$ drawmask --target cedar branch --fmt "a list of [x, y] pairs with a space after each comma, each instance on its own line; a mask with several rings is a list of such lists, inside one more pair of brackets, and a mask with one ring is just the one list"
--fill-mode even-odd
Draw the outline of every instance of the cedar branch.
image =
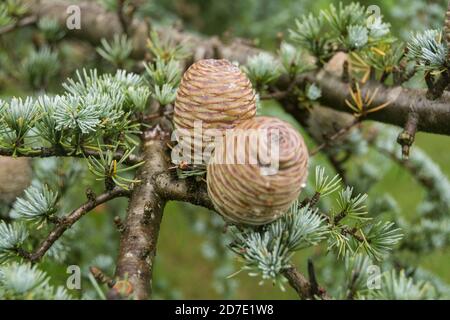
[[[93, 150], [85, 149], [80, 153], [76, 154], [70, 151], [63, 149], [59, 149], [51, 147], [44, 147], [40, 148], [34, 148], [29, 151], [24, 151], [16, 150], [15, 154], [14, 151], [10, 149], [0, 148], [0, 156], [7, 156], [36, 158], [59, 157], [75, 157], [82, 158], [89, 157], [100, 158], [100, 152]], [[129, 155], [124, 164], [130, 165], [134, 165], [142, 161], [141, 157], [134, 155]], [[121, 152], [114, 152], [114, 159], [119, 160], [125, 155]]]
[[21, 250], [18, 252], [21, 256], [34, 263], [39, 261], [51, 247], [64, 233], [68, 229], [78, 221], [86, 214], [98, 206], [111, 200], [116, 198], [129, 196], [130, 192], [129, 190], [125, 190], [117, 187], [113, 189], [89, 200], [66, 216], [59, 219], [55, 227], [48, 235], [35, 251], [31, 253]]
[[[128, 281], [132, 288], [131, 297], [140, 300], [150, 298], [152, 289], [151, 285], [153, 268], [163, 211], [167, 201], [157, 191], [155, 180], [159, 174], [167, 171], [169, 162], [167, 142], [167, 137], [164, 132], [158, 132], [150, 138], [143, 138], [142, 154], [145, 162], [138, 171], [136, 177], [141, 181], [134, 189], [131, 195], [126, 217], [123, 223], [123, 228], [121, 233], [119, 254], [117, 259], [116, 276], [120, 281]], [[109, 294], [110, 298], [118, 295], [113, 290]]]
[[[415, 111], [419, 120], [418, 131], [450, 135], [450, 110], [449, 106], [450, 95], [447, 91], [439, 98], [435, 100], [429, 100], [426, 96], [427, 91], [420, 89], [408, 89], [400, 87], [387, 87], [383, 85], [370, 82], [360, 88], [364, 94], [369, 89], [373, 92], [378, 87], [378, 93], [373, 101], [373, 105], [381, 105], [387, 102], [391, 102], [389, 106], [378, 112], [370, 113], [364, 119], [374, 120], [403, 127], [407, 120], [411, 105], [415, 106]], [[225, 44], [215, 37], [206, 38], [187, 32], [183, 32], [173, 29], [163, 29], [164, 35], [172, 37], [176, 42], [189, 42], [195, 60], [203, 58], [223, 58], [244, 63], [248, 58], [262, 51], [252, 47], [238, 39]], [[121, 33], [121, 26], [118, 16], [113, 12], [107, 12], [101, 5], [88, 1], [83, 1], [76, 4], [81, 8], [82, 22], [81, 30], [69, 30], [68, 35], [86, 40], [94, 45], [98, 45], [102, 38], [111, 39], [114, 34]], [[303, 75], [298, 83], [298, 87], [306, 82], [315, 83], [322, 89], [322, 96], [319, 102], [328, 108], [351, 113], [352, 111], [345, 103], [345, 99], [349, 98], [348, 84], [324, 71]], [[66, 9], [73, 2], [65, 0], [29, 0], [32, 13], [40, 19], [46, 17], [56, 18], [65, 27]], [[144, 57], [146, 50], [146, 42], [148, 35], [148, 24], [135, 18], [129, 31], [134, 44], [133, 58], [139, 59]], [[282, 78], [273, 86], [277, 92], [287, 91], [291, 83]], [[284, 99], [285, 95], [278, 96], [274, 95], [279, 99]]]

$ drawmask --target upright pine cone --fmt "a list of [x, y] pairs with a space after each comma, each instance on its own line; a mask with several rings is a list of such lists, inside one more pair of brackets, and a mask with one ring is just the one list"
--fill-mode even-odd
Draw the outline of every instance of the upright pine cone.
[[[240, 123], [233, 131], [237, 133], [232, 139], [234, 143], [227, 139], [221, 144], [217, 145], [214, 153], [207, 167], [207, 183], [208, 193], [217, 211], [228, 221], [236, 224], [253, 225], [262, 225], [273, 221], [285, 213], [291, 205], [298, 197], [307, 177], [308, 152], [303, 139], [296, 129], [284, 121], [271, 117], [257, 117]], [[277, 161], [278, 167], [276, 173], [267, 175], [267, 167], [270, 162]], [[267, 150], [274, 141], [279, 141], [278, 154], [268, 154]], [[249, 132], [259, 132], [257, 141], [250, 139]], [[252, 153], [257, 159], [252, 164], [251, 159]], [[278, 132], [278, 139], [274, 140], [273, 136]], [[241, 162], [235, 162], [240, 158]], [[245, 159], [241, 157], [245, 154]], [[242, 140], [246, 141], [243, 145]], [[242, 138], [245, 134], [246, 138]]]
[[[184, 136], [188, 135], [194, 138], [194, 121], [201, 121], [203, 131], [200, 137], [196, 136], [195, 141], [185, 145], [191, 148], [197, 145], [203, 150], [210, 138], [222, 134], [226, 129], [230, 129], [243, 120], [253, 118], [256, 113], [256, 104], [255, 93], [249, 80], [245, 74], [241, 72], [239, 68], [226, 60], [205, 59], [195, 63], [185, 72], [177, 92], [174, 111], [174, 123], [178, 134]], [[178, 139], [179, 143], [183, 144], [183, 139]]]

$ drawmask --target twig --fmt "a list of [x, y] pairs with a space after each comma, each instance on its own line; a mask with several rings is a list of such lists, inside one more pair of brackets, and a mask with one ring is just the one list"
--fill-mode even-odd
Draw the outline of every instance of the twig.
[[406, 170], [410, 172], [410, 173], [421, 185], [427, 189], [431, 189], [434, 188], [434, 182], [421, 174], [420, 173], [420, 169], [407, 159], [401, 159], [393, 152], [391, 152], [383, 148], [377, 147], [373, 142], [369, 140], [369, 143], [378, 151], [405, 168]]
[[318, 284], [316, 275], [314, 265], [311, 259], [309, 257], [308, 262], [308, 275], [311, 286], [310, 287], [311, 296], [318, 296], [320, 295], [319, 286]]
[[345, 126], [340, 129], [332, 135], [326, 139], [326, 141], [322, 143], [322, 144], [318, 146], [310, 152], [310, 156], [314, 156], [315, 155], [324, 148], [328, 146], [334, 142], [334, 141], [348, 133], [353, 127], [357, 126], [360, 122], [360, 118], [355, 118], [352, 122]]
[[123, 233], [125, 229], [125, 227], [122, 220], [119, 216], [115, 216], [117, 217], [114, 217], [114, 225], [115, 223], [117, 230], [120, 232], [118, 233]]
[[273, 99], [278, 100], [284, 98], [288, 95], [290, 94], [290, 90], [286, 90], [284, 91], [276, 91], [268, 93], [261, 95], [260, 99], [263, 100], [271, 100]]
[[56, 241], [63, 235], [65, 231], [69, 228], [85, 215], [99, 205], [107, 202], [113, 199], [130, 195], [130, 191], [119, 188], [116, 188], [108, 192], [102, 194], [93, 199], [89, 200], [81, 206], [64, 217], [60, 219], [58, 223], [53, 230], [49, 233], [47, 237], [32, 254], [23, 251], [18, 254], [34, 263], [39, 261]]
[[[343, 235], [349, 235], [353, 237], [355, 239], [360, 242], [365, 242], [366, 240], [365, 238], [358, 234], [359, 229], [355, 228], [350, 228], [349, 226], [345, 225], [339, 225], [340, 230]], [[319, 213], [321, 217], [323, 217], [326, 222], [332, 225], [337, 226], [338, 223], [345, 217], [345, 213], [341, 212], [333, 219], [328, 215], [324, 213]]]
[[125, 0], [118, 0], [117, 3], [117, 13], [123, 32], [128, 35], [128, 20], [126, 16], [125, 15]]
[[325, 300], [330, 298], [324, 288], [318, 287], [316, 288], [317, 294], [312, 296], [311, 284], [305, 277], [305, 276], [298, 271], [294, 266], [291, 266], [283, 271], [283, 275], [288, 281], [290, 285], [297, 293], [301, 299], [313, 299], [317, 297]]
[[424, 188], [429, 189], [435, 189], [434, 182], [426, 176], [420, 173], [421, 169], [416, 165], [408, 159], [402, 159], [398, 157], [396, 153], [385, 148], [379, 147], [376, 143], [378, 132], [375, 131], [370, 133], [370, 134], [366, 139], [371, 147], [373, 147], [375, 150], [384, 155], [405, 168]]
[[346, 299], [349, 300], [353, 300], [357, 290], [356, 286], [356, 282], [359, 277], [360, 273], [356, 270], [353, 270], [351, 280], [349, 284], [348, 293]]
[[285, 98], [289, 95], [292, 94], [297, 84], [297, 79], [293, 78], [295, 79], [290, 79], [290, 83], [286, 89], [281, 91], [275, 88], [272, 89], [272, 91], [265, 94], [261, 95], [260, 99], [263, 100], [272, 100], [270, 99], [280, 100]]
[[337, 159], [337, 158], [336, 154], [329, 152], [326, 149], [325, 154], [338, 175], [342, 178], [342, 182], [346, 185], [348, 184], [348, 180], [346, 172], [346, 170], [343, 165], [351, 156], [353, 154], [349, 151], [347, 151], [347, 154], [342, 158], [344, 159]]
[[313, 196], [310, 198], [306, 198], [299, 204], [300, 208], [302, 208], [306, 206], [307, 205], [309, 205], [310, 208], [314, 208], [316, 206], [320, 199], [321, 194], [319, 192], [315, 192]]
[[149, 122], [157, 119], [160, 118], [167, 116], [169, 116], [173, 115], [173, 111], [165, 111], [161, 113], [161, 112], [152, 113], [152, 114], [143, 115], [142, 120], [144, 122]]
[[346, 59], [343, 64], [343, 68], [342, 79], [343, 82], [348, 83], [350, 82], [351, 78], [349, 67], [349, 63], [347, 59]]
[[366, 241], [365, 238], [358, 234], [358, 229], [354, 228], [351, 228], [347, 226], [340, 226], [342, 233], [345, 234], [350, 235], [359, 242], [361, 242], [361, 243]]
[[449, 84], [450, 82], [450, 77], [449, 72], [446, 70], [442, 72], [437, 80], [435, 80], [435, 75], [434, 77], [431, 73], [427, 73], [425, 76], [425, 80], [428, 88], [428, 91], [426, 95], [428, 99], [433, 100], [435, 100], [441, 97], [444, 92], [444, 91]]
[[333, 223], [335, 225], [337, 225], [340, 221], [346, 217], [347, 213], [344, 209], [343, 211], [342, 211], [334, 216]]
[[19, 20], [16, 22], [5, 26], [0, 28], [0, 36], [6, 34], [15, 30], [18, 28], [20, 28], [28, 26], [36, 23], [37, 19], [37, 17], [33, 15], [32, 15]]
[[[92, 150], [87, 149], [83, 149], [82, 153], [75, 154], [68, 150], [62, 149], [42, 147], [43, 148], [33, 148], [28, 152], [22, 152], [18, 149], [14, 154], [13, 150], [8, 149], [0, 148], [0, 156], [10, 156], [23, 157], [36, 158], [59, 157], [70, 157], [83, 158], [91, 156], [96, 158], [100, 158], [100, 152]], [[125, 162], [124, 160], [124, 164], [130, 165], [134, 165], [142, 161], [141, 157], [134, 155], [130, 155]], [[121, 152], [115, 152], [114, 159], [119, 160], [125, 155]]]
[[419, 119], [416, 113], [412, 111], [412, 112], [409, 113], [404, 129], [399, 135], [397, 139], [397, 142], [401, 145], [402, 149], [402, 156], [405, 160], [409, 158], [410, 148], [414, 142], [418, 124]]
[[109, 288], [113, 288], [116, 283], [116, 281], [106, 275], [98, 268], [94, 266], [91, 266], [89, 269], [91, 273], [94, 277], [99, 283], [106, 284]]

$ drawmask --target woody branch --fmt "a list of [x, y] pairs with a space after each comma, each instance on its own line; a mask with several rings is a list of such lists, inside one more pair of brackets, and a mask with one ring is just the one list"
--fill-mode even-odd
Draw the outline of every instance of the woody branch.
[[[387, 87], [381, 84], [370, 82], [361, 88], [363, 92], [379, 88], [373, 105], [379, 105], [389, 102], [389, 107], [368, 115], [364, 118], [403, 127], [408, 122], [408, 115], [411, 111], [411, 106], [415, 107], [414, 111], [417, 117], [417, 130], [427, 132], [446, 135], [450, 135], [450, 129], [448, 125], [450, 118], [450, 110], [448, 106], [450, 99], [448, 92], [444, 92], [442, 96], [434, 100], [428, 99], [426, 90], [416, 89], [406, 89], [399, 86], [395, 87]], [[221, 42], [217, 37], [205, 38], [186, 32], [181, 32], [174, 29], [168, 30], [163, 32], [169, 32], [171, 37], [177, 42], [188, 41], [192, 50], [194, 60], [205, 58], [222, 58], [243, 63], [250, 57], [262, 51], [249, 45], [238, 39], [228, 43]], [[97, 45], [102, 38], [112, 38], [114, 34], [121, 33], [122, 29], [119, 17], [115, 13], [106, 11], [100, 5], [87, 1], [77, 3], [81, 11], [81, 28], [77, 30], [69, 30], [69, 35]], [[316, 72], [301, 76], [297, 81], [299, 85], [303, 82], [315, 83], [322, 89], [322, 97], [320, 101], [325, 107], [345, 112], [353, 112], [345, 105], [345, 100], [349, 98], [349, 92], [348, 83], [321, 70]], [[66, 8], [73, 3], [66, 0], [44, 1], [29, 0], [32, 14], [40, 19], [45, 17], [57, 19], [64, 27], [67, 17]], [[138, 59], [143, 58], [146, 46], [146, 40], [149, 32], [147, 23], [134, 19], [131, 24], [129, 33], [134, 45], [133, 58]], [[283, 92], [294, 86], [282, 78], [273, 87], [278, 92]], [[282, 101], [285, 95], [275, 96], [277, 100]]]

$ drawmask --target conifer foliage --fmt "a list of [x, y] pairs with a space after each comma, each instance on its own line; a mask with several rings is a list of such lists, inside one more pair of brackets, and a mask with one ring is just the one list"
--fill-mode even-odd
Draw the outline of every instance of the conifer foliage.
[[[405, 42], [381, 14], [375, 14], [361, 3], [334, 3], [321, 10], [310, 10], [302, 16], [282, 11], [279, 20], [287, 13], [295, 23], [281, 27], [284, 34], [278, 50], [266, 51], [248, 45], [244, 40], [209, 38], [168, 26], [165, 20], [147, 23], [157, 11], [171, 17], [159, 0], [142, 6], [136, 1], [91, 1], [85, 6], [94, 6], [97, 14], [111, 17], [115, 35], [101, 34], [103, 27], [73, 41], [85, 31], [73, 33], [54, 18], [34, 15], [33, 1], [6, 1], [0, 4], [0, 157], [27, 158], [33, 174], [14, 200], [0, 196], [0, 299], [37, 299], [178, 298], [178, 292], [163, 275], [152, 274], [154, 264], [165, 252], [155, 253], [159, 230], [166, 227], [162, 213], [168, 200], [181, 200], [177, 205], [194, 233], [202, 238], [201, 253], [217, 267], [208, 282], [221, 297], [239, 297], [239, 279], [235, 275], [241, 271], [256, 279], [255, 286], [269, 282], [286, 292], [291, 285], [302, 299], [425, 299], [450, 297], [449, 285], [414, 262], [414, 257], [450, 246], [450, 183], [444, 172], [428, 154], [413, 145], [416, 131], [444, 132], [439, 106], [450, 84], [448, 29], [411, 30]], [[194, 121], [201, 119], [212, 128], [229, 129], [241, 124], [267, 121], [292, 131], [292, 141], [301, 141], [283, 155], [291, 179], [295, 179], [294, 191], [288, 180], [263, 178], [253, 175], [249, 167], [232, 167], [217, 174], [212, 165], [171, 161], [170, 156], [178, 141], [170, 138], [175, 128], [193, 129]], [[393, 166], [409, 174], [425, 192], [415, 212], [406, 215], [392, 194], [378, 192], [374, 187]], [[61, 267], [73, 264], [81, 269], [83, 289], [67, 288], [57, 275]], [[395, 113], [404, 103], [391, 94], [408, 87], [417, 104]], [[338, 74], [323, 74], [339, 54], [345, 57]], [[322, 82], [324, 78], [346, 88], [346, 92], [335, 92]], [[197, 214], [186, 202], [210, 208], [207, 215]], [[434, 128], [423, 127], [423, 114], [435, 117]], [[340, 116], [335, 118], [330, 103], [340, 99]], [[12, 184], [11, 177], [0, 170], [0, 184]], [[27, 39], [13, 47], [6, 41], [15, 36]], [[273, 182], [276, 188], [269, 195], [260, 190]], [[268, 211], [269, 219], [260, 219], [260, 213]], [[308, 265], [308, 277], [299, 271]], [[289, 124], [268, 115], [288, 119]], [[382, 123], [365, 123], [370, 118]], [[20, 58], [17, 68], [9, 67]], [[402, 126], [398, 129], [381, 122]], [[109, 210], [118, 216], [110, 219]]]

